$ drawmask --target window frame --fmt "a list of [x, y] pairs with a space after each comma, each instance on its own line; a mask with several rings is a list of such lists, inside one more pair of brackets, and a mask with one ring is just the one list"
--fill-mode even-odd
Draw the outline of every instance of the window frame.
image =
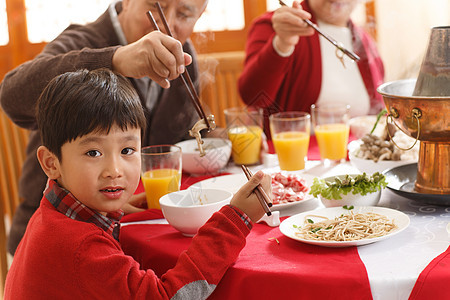
[[[22, 63], [31, 59], [41, 52], [46, 43], [32, 43], [28, 41], [26, 14], [25, 0], [6, 0], [6, 10], [8, 21], [9, 43], [4, 46], [0, 46], [0, 79], [9, 71]], [[207, 53], [237, 51], [244, 51], [249, 26], [254, 19], [265, 12], [267, 7], [266, 0], [243, 0], [244, 9], [245, 27], [241, 30], [235, 30], [215, 31], [203, 33], [194, 32], [191, 37], [198, 53]], [[366, 15], [373, 20], [375, 20], [375, 1], [368, 1], [366, 4]], [[371, 34], [374, 38], [376, 34], [375, 28], [371, 27], [372, 30]]]

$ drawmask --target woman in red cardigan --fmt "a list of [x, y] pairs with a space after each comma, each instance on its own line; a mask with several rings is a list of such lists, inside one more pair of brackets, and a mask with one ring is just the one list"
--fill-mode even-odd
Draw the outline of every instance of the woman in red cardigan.
[[[281, 111], [304, 111], [309, 112], [311, 104], [318, 103], [323, 104], [341, 102], [351, 105], [351, 116], [377, 114], [383, 106], [382, 99], [375, 89], [384, 81], [384, 66], [374, 43], [368, 34], [353, 24], [350, 15], [358, 0], [305, 0], [301, 4], [295, 1], [291, 7], [284, 6], [273, 12], [267, 13], [255, 20], [250, 29], [246, 47], [246, 56], [244, 69], [239, 79], [238, 86], [242, 99], [247, 105], [265, 108], [265, 132], [269, 137], [268, 115]], [[361, 58], [356, 64], [345, 55], [343, 64], [336, 56], [336, 48], [305, 23], [303, 19], [309, 19], [325, 32], [343, 44], [345, 48], [353, 51]]]

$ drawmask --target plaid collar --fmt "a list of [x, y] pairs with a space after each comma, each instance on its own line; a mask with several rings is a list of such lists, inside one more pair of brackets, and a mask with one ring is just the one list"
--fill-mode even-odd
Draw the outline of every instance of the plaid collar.
[[44, 192], [44, 197], [54, 206], [57, 211], [74, 220], [92, 223], [112, 236], [118, 241], [120, 226], [119, 221], [125, 213], [121, 210], [109, 213], [105, 216], [88, 207], [79, 201], [68, 191], [63, 188], [54, 180], [48, 180], [46, 188]]

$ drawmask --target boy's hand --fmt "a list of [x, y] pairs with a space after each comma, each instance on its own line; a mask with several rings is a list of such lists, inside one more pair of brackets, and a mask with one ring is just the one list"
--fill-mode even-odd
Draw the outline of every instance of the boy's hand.
[[192, 57], [188, 54], [183, 52], [182, 44], [177, 40], [158, 31], [152, 31], [137, 41], [128, 45], [120, 47], [116, 50], [113, 56], [112, 61], [113, 70], [127, 77], [140, 78], [147, 76], [149, 77], [164, 88], [170, 88], [169, 80], [172, 80], [178, 77], [192, 61]]
[[132, 196], [128, 202], [122, 208], [122, 209], [126, 215], [127, 214], [138, 212], [145, 211], [146, 203], [146, 193], [144, 192], [142, 193], [136, 194]]
[[257, 173], [253, 175], [249, 181], [243, 186], [239, 190], [234, 196], [231, 201], [230, 204], [240, 209], [250, 218], [252, 222], [256, 222], [261, 219], [265, 212], [256, 195], [253, 191], [260, 183], [267, 195], [272, 196], [271, 187], [271, 176], [263, 173], [262, 171], [258, 171]]

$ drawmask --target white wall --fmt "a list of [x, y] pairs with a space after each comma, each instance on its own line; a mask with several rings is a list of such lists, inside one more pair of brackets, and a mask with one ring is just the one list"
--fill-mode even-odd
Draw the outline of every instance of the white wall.
[[428, 41], [432, 26], [450, 26], [450, 0], [375, 0], [377, 23], [377, 36], [378, 48], [383, 59], [386, 72], [385, 80], [390, 81], [408, 78], [417, 78], [420, 67], [428, 45]]

